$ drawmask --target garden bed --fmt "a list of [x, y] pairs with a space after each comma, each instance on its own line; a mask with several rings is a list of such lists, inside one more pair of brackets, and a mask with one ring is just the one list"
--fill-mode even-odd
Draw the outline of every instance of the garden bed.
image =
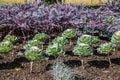
[[[119, 51], [115, 53], [118, 55], [116, 56], [117, 55], [113, 55], [111, 56], [112, 62], [112, 66], [111, 68], [107, 68], [109, 67], [109, 63], [106, 61], [108, 60], [104, 58], [106, 57], [100, 56], [94, 56], [86, 58], [83, 58], [89, 62], [87, 63], [85, 63], [85, 70], [81, 69], [81, 65], [80, 58], [75, 56], [72, 56], [68, 55], [64, 57], [65, 56], [61, 56], [56, 59], [63, 60], [63, 62], [69, 66], [71, 66], [73, 70], [77, 70], [78, 71], [87, 79], [84, 80], [109, 80], [107, 79], [112, 80], [119, 80], [120, 78], [120, 57], [119, 59], [120, 54], [117, 53], [120, 53], [120, 51]], [[1, 76], [0, 76], [0, 80], [53, 80], [52, 76], [50, 75], [49, 66], [49, 65], [54, 64], [52, 63], [56, 60], [39, 61], [35, 61], [34, 64], [34, 68], [33, 68], [34, 70], [32, 74], [30, 73], [29, 72], [29, 62], [27, 62], [25, 58], [21, 57], [22, 58], [17, 58], [13, 61], [9, 61], [8, 59], [2, 59], [0, 60], [2, 63], [0, 65], [0, 75], [3, 75]], [[15, 68], [22, 68], [22, 70], [18, 71], [15, 70]], [[8, 58], [10, 57], [9, 55]]]
[[[38, 3], [34, 2], [34, 3], [17, 4], [10, 6], [6, 5], [0, 6], [0, 76], [0, 80], [58, 80], [58, 78], [55, 79], [55, 76], [62, 78], [62, 80], [70, 80], [72, 79], [67, 79], [66, 75], [70, 74], [76, 78], [71, 80], [120, 80], [120, 50], [120, 16], [119, 9], [120, 7], [119, 2], [112, 2], [108, 3], [104, 6], [94, 8], [82, 5], [72, 5], [59, 3], [57, 4], [52, 4], [48, 5], [47, 3], [43, 2]], [[61, 70], [55, 68], [58, 62], [60, 62], [57, 67]], [[66, 65], [67, 66], [63, 66], [63, 64]], [[53, 72], [56, 71], [56, 74]], [[72, 70], [74, 73], [73, 75]]]
[[[33, 70], [32, 74], [31, 72], [30, 74], [29, 69], [30, 61], [23, 56], [19, 56], [15, 55], [11, 56], [12, 55], [4, 56], [0, 56], [0, 76], [0, 80], [53, 80], [53, 76], [51, 74], [51, 67], [54, 63], [54, 62], [58, 61], [58, 60], [62, 62], [69, 67], [75, 71], [77, 71], [81, 74], [78, 75], [82, 75], [81, 79], [75, 79], [78, 80], [119, 80], [120, 78], [120, 54], [120, 50], [115, 51], [111, 56], [112, 65], [109, 69], [109, 65], [108, 58], [104, 55], [100, 55], [95, 52], [93, 56], [85, 57], [84, 56], [85, 63], [84, 65], [85, 69], [83, 70], [81, 66], [81, 58], [77, 56], [74, 56], [71, 50], [72, 48], [75, 45], [71, 45], [73, 46], [71, 47], [64, 48], [68, 51], [66, 51], [66, 55], [62, 56], [62, 55], [58, 57], [55, 60], [52, 56], [50, 59], [51, 60], [46, 60], [34, 61]], [[74, 40], [73, 42], [75, 42]], [[104, 42], [103, 40], [102, 42]]]

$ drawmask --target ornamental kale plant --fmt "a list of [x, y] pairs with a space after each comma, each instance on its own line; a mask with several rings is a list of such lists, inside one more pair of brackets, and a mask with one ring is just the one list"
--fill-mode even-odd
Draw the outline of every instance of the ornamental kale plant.
[[38, 60], [43, 58], [42, 55], [42, 51], [36, 46], [32, 46], [31, 48], [27, 49], [26, 48], [25, 55], [30, 61], [31, 59], [30, 66], [30, 72], [32, 72], [33, 68], [32, 70], [33, 66], [33, 62], [34, 60]]
[[0, 54], [7, 54], [13, 50], [14, 49], [14, 45], [9, 41], [4, 41], [0, 43]]
[[56, 57], [60, 55], [65, 53], [62, 45], [57, 43], [52, 44], [48, 45], [48, 46], [45, 52], [47, 55]]
[[4, 37], [3, 41], [11, 41], [9, 42], [14, 43], [17, 39], [17, 37], [13, 35], [8, 35]]
[[70, 47], [72, 45], [71, 41], [72, 43], [71, 39], [76, 37], [77, 35], [77, 33], [75, 29], [69, 29], [65, 30], [62, 34], [63, 37], [67, 39], [70, 39]]
[[43, 42], [41, 42], [37, 40], [31, 40], [27, 42], [27, 43], [24, 47], [24, 49], [29, 49], [34, 46], [40, 47], [41, 45], [42, 47]]
[[63, 46], [68, 44], [69, 42], [66, 38], [62, 37], [58, 37], [52, 40], [53, 45], [54, 44], [57, 43], [62, 45]]
[[77, 36], [77, 33], [75, 29], [68, 29], [66, 30], [62, 33], [62, 35], [63, 37], [69, 39], [73, 38]]
[[82, 35], [79, 39], [78, 37], [77, 43], [80, 44], [78, 43], [83, 43], [91, 45], [96, 43], [99, 42], [99, 38], [95, 36], [87, 35]]
[[28, 59], [33, 60], [41, 59], [42, 58], [41, 54], [42, 56], [42, 51], [36, 46], [32, 46], [31, 48], [27, 49], [26, 48], [25, 54]]
[[[83, 43], [78, 43], [74, 48], [72, 52], [75, 54], [73, 55], [77, 55], [81, 57], [89, 56], [93, 55], [93, 51], [92, 47], [87, 44]], [[81, 61], [83, 70], [84, 68], [84, 63], [82, 58]]]
[[113, 16], [109, 16], [111, 17], [106, 18], [103, 20], [101, 21], [103, 22], [112, 23], [118, 20], [117, 19], [117, 18]]
[[115, 51], [116, 47], [116, 45], [110, 42], [109, 43], [105, 43], [100, 45], [98, 49], [97, 47], [97, 51], [101, 54], [109, 54]]
[[73, 52], [75, 55], [79, 55], [81, 57], [92, 55], [93, 55], [93, 51], [91, 47], [87, 44], [83, 43], [80, 43], [78, 44], [74, 47]]
[[33, 39], [36, 40], [41, 41], [41, 42], [46, 40], [48, 37], [48, 35], [44, 33], [38, 33], [40, 34], [36, 34]]
[[120, 44], [120, 31], [118, 31], [114, 33], [111, 38], [111, 42], [118, 44]]
[[100, 45], [98, 49], [97, 47], [97, 50], [99, 54], [103, 54], [108, 55], [109, 63], [111, 67], [111, 60], [109, 56], [110, 53], [113, 53], [116, 49], [116, 45], [110, 42], [109, 43], [105, 43]]

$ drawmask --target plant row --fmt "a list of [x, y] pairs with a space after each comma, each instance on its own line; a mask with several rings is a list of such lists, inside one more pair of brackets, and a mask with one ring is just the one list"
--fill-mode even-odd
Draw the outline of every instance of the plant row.
[[[79, 34], [84, 33], [97, 34], [100, 36], [108, 37], [111, 36], [110, 34], [118, 30], [120, 30], [119, 23], [120, 25], [119, 12], [115, 11], [120, 9], [117, 9], [120, 7], [118, 2], [114, 1], [116, 2], [110, 2], [108, 3], [104, 6], [102, 6], [96, 9], [88, 8], [87, 6], [81, 5], [62, 4], [62, 3], [47, 5], [47, 3], [43, 2], [38, 3], [34, 2], [35, 3], [16, 4], [11, 6], [5, 5], [0, 6], [0, 36], [3, 37], [6, 35], [10, 35], [12, 34], [21, 36], [22, 34], [22, 37], [26, 37], [30, 35], [31, 34], [44, 33], [50, 34], [55, 32], [59, 32], [63, 31], [68, 28], [72, 28], [76, 29], [79, 33]], [[114, 3], [116, 4], [113, 4]], [[114, 8], [116, 9], [113, 9]]]
[[[51, 44], [50, 42], [45, 51], [45, 53], [43, 50], [44, 45], [46, 40], [47, 40], [48, 36], [47, 34], [43, 33], [36, 34], [33, 38], [33, 39], [28, 41], [27, 44], [25, 44], [23, 48], [25, 49], [25, 52], [24, 52], [26, 59], [27, 57], [30, 61], [31, 59], [31, 67], [30, 71], [32, 71], [32, 65], [34, 60], [44, 60], [45, 58], [44, 53], [47, 54], [49, 56], [54, 56], [55, 58], [60, 55], [65, 55], [65, 52], [64, 47], [69, 44], [69, 46], [73, 45], [71, 44], [71, 40], [76, 37], [77, 37], [77, 33], [75, 29], [68, 29], [64, 31], [61, 36], [59, 36], [52, 40]], [[73, 49], [72, 52], [75, 54], [73, 55], [78, 55], [81, 59], [83, 68], [84, 68], [83, 63], [82, 57], [89, 56], [93, 55], [94, 44], [98, 43], [100, 40], [97, 36], [93, 36], [85, 34], [79, 37], [78, 38], [76, 44]], [[111, 41], [109, 42], [104, 43], [100, 44], [98, 48], [97, 47], [97, 52], [100, 54], [104, 54], [108, 55], [110, 65], [111, 67], [111, 62], [109, 56], [109, 54], [114, 52], [116, 49], [116, 45], [117, 47], [119, 43], [120, 45], [120, 31], [118, 31], [114, 33], [111, 38]], [[9, 35], [7, 36], [6, 36], [0, 44], [0, 53], [3, 54], [7, 54], [11, 52], [15, 47], [14, 48], [14, 43], [17, 39], [17, 37]]]

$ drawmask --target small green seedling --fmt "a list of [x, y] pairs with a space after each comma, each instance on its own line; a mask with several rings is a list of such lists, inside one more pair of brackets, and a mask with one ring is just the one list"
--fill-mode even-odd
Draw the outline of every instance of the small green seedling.
[[48, 45], [47, 50], [46, 48], [46, 53], [47, 55], [56, 57], [61, 54], [64, 54], [65, 53], [63, 48], [61, 44], [56, 43]]
[[80, 44], [78, 43], [83, 43], [91, 45], [96, 43], [99, 42], [99, 38], [95, 36], [87, 35], [82, 35], [79, 39], [78, 37], [77, 43]]
[[[77, 55], [81, 57], [81, 58], [86, 56], [90, 56], [93, 55], [93, 51], [92, 47], [87, 44], [84, 43], [80, 43], [76, 45], [73, 50], [74, 55]], [[84, 62], [82, 58], [81, 61], [83, 70], [84, 68]]]
[[116, 49], [116, 45], [110, 42], [109, 43], [105, 43], [100, 45], [98, 49], [97, 47], [97, 52], [100, 54], [104, 54], [108, 55], [109, 63], [111, 67], [111, 60], [109, 54], [114, 52]]
[[70, 46], [71, 44], [71, 39], [76, 37], [77, 35], [77, 33], [75, 29], [68, 29], [66, 30], [62, 33], [62, 36], [67, 39], [70, 39]]
[[32, 46], [31, 48], [27, 49], [26, 49], [25, 53], [26, 59], [27, 57], [30, 61], [31, 59], [30, 66], [30, 72], [34, 71], [33, 70], [33, 62], [34, 60], [38, 60], [43, 58], [42, 53], [42, 51], [36, 46]]
[[17, 39], [17, 37], [13, 35], [8, 35], [4, 37], [3, 41], [11, 41], [9, 42], [14, 43]]

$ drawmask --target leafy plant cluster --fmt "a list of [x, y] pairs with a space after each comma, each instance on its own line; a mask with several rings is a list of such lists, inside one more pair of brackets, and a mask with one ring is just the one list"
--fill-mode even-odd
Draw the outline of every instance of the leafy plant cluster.
[[[21, 36], [21, 34], [23, 38], [31, 37], [32, 35], [32, 40], [29, 40], [24, 46], [26, 59], [27, 58], [31, 60], [30, 69], [31, 72], [33, 63], [34, 60], [43, 59], [44, 59], [43, 53], [44, 55], [44, 53], [49, 56], [54, 56], [55, 58], [60, 55], [64, 55], [66, 51], [65, 51], [64, 47], [67, 46], [71, 46], [72, 44], [72, 39], [78, 37], [76, 44], [73, 49], [72, 52], [80, 57], [82, 62], [82, 67], [84, 68], [83, 64], [84, 64], [82, 57], [89, 56], [93, 55], [94, 51], [94, 45], [100, 41], [99, 37], [93, 36], [93, 35], [97, 34], [98, 36], [107, 37], [111, 38], [111, 42], [106, 43], [102, 44], [97, 48], [97, 52], [100, 54], [104, 54], [108, 55], [116, 50], [116, 45], [120, 43], [120, 26], [119, 12], [116, 12], [114, 8], [110, 9], [111, 4], [106, 4], [106, 6], [103, 6], [96, 9], [90, 9], [86, 6], [81, 5], [61, 4], [63, 3], [53, 4], [48, 5], [44, 2], [36, 3], [35, 1], [34, 3], [16, 4], [15, 4], [11, 6], [6, 5], [0, 6], [0, 38], [4, 37], [4, 38], [0, 43], [0, 53], [3, 54], [10, 53], [14, 48], [14, 44], [17, 39], [17, 37], [16, 36], [12, 36], [12, 34]], [[44, 45], [48, 39], [49, 37], [48, 35], [55, 32], [63, 32], [61, 35], [52, 40], [52, 42], [48, 45], [46, 49], [44, 51]], [[82, 33], [84, 33], [79, 37], [77, 36]], [[111, 64], [110, 57], [109, 59], [109, 63]], [[88, 34], [92, 34], [92, 35], [88, 35]]]
[[[69, 29], [65, 30], [62, 34], [62, 35], [57, 37], [52, 40], [52, 43], [49, 43], [48, 47], [45, 49], [44, 53], [50, 56], [52, 56], [56, 57], [60, 55], [64, 55], [65, 54], [65, 50], [64, 48], [65, 46], [69, 46], [70, 45], [70, 41], [72, 41], [69, 39], [72, 39], [76, 37], [77, 37], [77, 31], [76, 33], [75, 29]], [[94, 49], [94, 45], [99, 42], [100, 42], [100, 40], [97, 36], [87, 35], [89, 34], [85, 34], [83, 35], [79, 37], [78, 37], [75, 47], [74, 46], [73, 51], [74, 55], [80, 55], [78, 56], [83, 57], [93, 55], [94, 50], [92, 49]], [[115, 51], [116, 49], [116, 44], [119, 43], [120, 43], [120, 31], [116, 31], [118, 32], [115, 32], [111, 38], [111, 42], [101, 44], [97, 49], [97, 52], [101, 54], [107, 54], [107, 55]], [[44, 40], [43, 40], [44, 42], [47, 38], [46, 35], [48, 34], [41, 33], [39, 34], [36, 34], [33, 39], [33, 40], [28, 41], [28, 42], [24, 47], [25, 50], [29, 52], [29, 49], [30, 51], [32, 47], [35, 47], [35, 50], [39, 49], [42, 44], [39, 44], [42, 42], [40, 38], [41, 37], [43, 36], [43, 35], [40, 34], [45, 34], [44, 35]], [[31, 58], [33, 57], [34, 59], [34, 56], [32, 55]], [[32, 51], [31, 54], [32, 54], [34, 53]], [[74, 34], [72, 33], [73, 31], [74, 33]]]
[[[23, 48], [25, 49], [25, 52], [24, 53], [27, 59], [31, 60], [30, 69], [31, 72], [32, 70], [33, 62], [34, 60], [38, 60], [45, 59], [44, 53], [45, 55], [46, 53], [46, 55], [55, 57], [55, 58], [60, 55], [65, 55], [66, 50], [63, 48], [66, 46], [70, 46], [71, 40], [72, 39], [76, 38], [78, 34], [76, 30], [71, 28], [72, 29], [67, 29], [61, 34], [62, 35], [55, 38], [51, 41], [51, 44], [50, 42], [45, 50], [43, 49], [44, 45], [48, 39], [48, 35], [44, 33], [40, 33], [35, 35], [32, 40], [28, 41], [27, 44], [25, 44]], [[82, 36], [78, 37], [77, 42], [76, 40], [76, 44], [72, 50], [72, 51], [74, 55], [78, 55], [81, 59], [82, 63], [82, 67], [84, 68], [84, 62], [82, 58], [82, 57], [91, 56], [94, 54], [94, 49], [95, 49], [94, 45], [98, 43], [101, 40], [96, 36], [89, 35], [87, 34], [83, 34]], [[109, 55], [115, 51], [116, 49], [117, 44], [119, 44], [120, 42], [120, 31], [118, 31], [114, 33], [111, 38], [111, 41], [109, 42], [104, 43], [100, 44], [98, 48], [96, 49], [99, 54], [103, 54], [108, 55], [110, 66], [111, 64], [111, 63]], [[17, 37], [12, 35], [7, 35], [9, 36], [6, 36], [0, 44], [0, 53], [4, 54], [8, 53], [7, 54], [11, 52], [14, 48], [14, 44], [17, 39]]]
[[0, 41], [0, 54], [7, 54], [11, 52], [14, 48], [14, 44], [17, 39], [17, 37], [13, 35], [7, 35], [7, 37], [6, 35], [1, 43]]
[[[60, 55], [65, 55], [65, 50], [64, 48], [66, 45], [69, 46], [70, 39], [72, 39], [76, 37], [77, 37], [77, 34], [74, 29], [68, 29], [63, 32], [61, 37], [59, 36], [52, 40], [52, 43], [49, 44], [45, 51], [45, 55], [46, 53], [47, 55], [56, 57]], [[89, 35], [85, 34], [86, 35], [83, 35], [79, 37], [78, 37], [77, 42], [72, 51], [75, 54], [73, 55], [78, 55], [80, 58], [81, 56], [82, 66], [84, 69], [83, 63], [84, 65], [82, 57], [91, 56], [95, 53], [94, 52], [95, 47], [92, 45], [94, 45], [100, 41], [100, 39], [96, 36]], [[96, 49], [99, 54], [103, 54], [108, 55], [110, 65], [111, 67], [111, 63], [109, 55], [115, 51], [116, 49], [116, 44], [119, 43], [120, 43], [119, 41], [120, 39], [120, 31], [116, 31], [118, 32], [115, 32], [111, 38], [111, 42], [108, 42], [100, 44], [97, 49]], [[74, 33], [74, 34], [72, 33], [73, 31]], [[65, 35], [67, 36], [64, 36]]]
[[[90, 9], [86, 6], [82, 5], [76, 5], [66, 4], [60, 3], [47, 5], [47, 3], [43, 2], [38, 2], [40, 3], [33, 2], [35, 3], [16, 4], [15, 4], [11, 6], [5, 5], [1, 5], [0, 8], [0, 36], [2, 37], [6, 35], [7, 34], [16, 34], [23, 37], [32, 36], [36, 34], [36, 33], [40, 33], [43, 32], [49, 34], [56, 32], [60, 32], [63, 31], [68, 28], [72, 28], [76, 29], [79, 33], [84, 33], [97, 34], [100, 36], [108, 37], [112, 35], [110, 34], [118, 30], [120, 30], [119, 23], [120, 25], [119, 16], [119, 12], [117, 13], [111, 8], [114, 8], [114, 6], [110, 7], [112, 4], [106, 4], [106, 6], [103, 6], [96, 9]], [[120, 3], [116, 2], [114, 2], [118, 4]], [[117, 9], [116, 7], [115, 9]], [[118, 6], [119, 8], [119, 5]], [[3, 31], [5, 32], [2, 32]]]

